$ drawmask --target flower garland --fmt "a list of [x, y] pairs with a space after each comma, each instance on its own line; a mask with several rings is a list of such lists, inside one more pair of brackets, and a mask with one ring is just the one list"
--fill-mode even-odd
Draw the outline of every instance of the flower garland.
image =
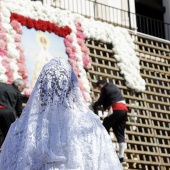
[[[10, 70], [10, 65], [9, 67], [10, 60], [6, 57], [7, 53], [7, 40], [6, 33], [2, 26], [2, 25], [0, 21], [0, 45], [1, 43], [0, 50], [0, 82], [6, 83], [4, 82], [10, 82], [11, 78], [12, 80], [12, 75], [9, 73], [11, 73]], [[1, 22], [1, 17], [0, 20]]]
[[73, 39], [70, 34], [69, 36], [67, 36], [64, 40], [65, 45], [66, 47], [66, 51], [69, 57], [68, 60], [73, 69], [75, 73], [78, 78], [78, 81], [80, 89], [84, 98], [85, 100], [86, 98], [84, 92], [84, 87], [83, 89], [82, 83], [79, 76], [80, 71], [78, 67], [77, 62], [78, 59], [76, 53], [76, 47], [72, 45]]
[[83, 58], [84, 68], [89, 69], [91, 68], [91, 64], [89, 56], [89, 50], [85, 43], [86, 36], [85, 35], [83, 32], [83, 29], [80, 22], [75, 21], [74, 23], [75, 23], [77, 31], [76, 36], [77, 36], [78, 44], [80, 45], [82, 53], [83, 53]]
[[44, 32], [47, 31], [50, 33], [52, 32], [62, 37], [65, 37], [71, 33], [72, 31], [68, 26], [62, 27], [64, 28], [60, 27], [60, 28], [56, 25], [55, 24], [48, 21], [40, 20], [42, 19], [37, 20], [25, 17], [21, 15], [15, 13], [11, 13], [10, 21], [11, 19], [11, 21], [15, 20], [19, 22], [22, 26], [26, 26], [26, 27], [31, 29], [32, 28], [37, 29], [35, 30], [40, 30]]
[[140, 68], [139, 59], [136, 55], [135, 50], [135, 46], [133, 42], [133, 40], [130, 36], [130, 35], [126, 29], [118, 27], [115, 27], [109, 24], [98, 21], [96, 21], [93, 19], [88, 19], [83, 17], [76, 14], [75, 14], [78, 21], [82, 23], [83, 31], [87, 38], [96, 40], [107, 43], [112, 43], [113, 47], [113, 52], [115, 53], [114, 57], [115, 57], [118, 63], [119, 64], [117, 64], [120, 69], [121, 74], [124, 75], [124, 79], [126, 80], [126, 86], [130, 88], [135, 90], [137, 92], [141, 92], [145, 90], [145, 84], [146, 86], [145, 80], [141, 77], [140, 72]]
[[88, 103], [90, 104], [92, 100], [90, 94], [90, 85], [88, 80], [87, 77], [85, 70], [81, 68], [89, 69], [91, 68], [91, 64], [89, 54], [89, 50], [86, 45], [85, 42], [86, 37], [83, 32], [83, 29], [80, 22], [77, 22], [76, 20], [74, 21], [76, 28], [77, 32], [76, 33], [77, 41], [81, 49], [82, 54], [81, 61], [78, 61], [79, 69], [80, 71], [79, 76], [81, 81], [80, 84], [80, 90], [81, 88], [83, 92], [84, 90], [84, 94], [86, 101], [90, 102]]
[[[26, 67], [25, 57], [24, 53], [24, 49], [21, 43], [22, 30], [22, 26], [21, 23], [13, 19], [11, 19], [11, 25], [16, 32], [14, 39], [15, 40], [16, 48], [18, 49], [20, 56], [20, 57], [16, 62], [17, 67], [18, 65], [18, 73], [24, 81], [26, 83], [26, 87], [23, 92], [25, 95], [26, 96], [30, 96], [31, 92], [31, 88], [29, 83], [28, 80], [28, 71]], [[19, 75], [15, 75], [16, 79], [18, 76]], [[15, 70], [14, 68], [13, 70]]]
[[[76, 74], [78, 78], [78, 80], [79, 86], [83, 96], [89, 106], [92, 100], [90, 96], [90, 86], [86, 76], [86, 70], [85, 72], [84, 68], [87, 68], [84, 63], [83, 58], [83, 53], [82, 48], [78, 43], [78, 39], [75, 33], [74, 32], [64, 38], [64, 42], [66, 47], [66, 51], [69, 57], [69, 59], [68, 60]], [[77, 32], [77, 30], [74, 31]]]

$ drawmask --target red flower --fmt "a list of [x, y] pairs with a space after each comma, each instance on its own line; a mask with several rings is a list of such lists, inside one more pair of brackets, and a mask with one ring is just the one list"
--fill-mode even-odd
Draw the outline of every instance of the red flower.
[[11, 13], [10, 21], [11, 20], [12, 21], [13, 20], [17, 20], [18, 22], [19, 15], [14, 13]]
[[27, 21], [26, 23], [26, 18], [23, 16], [19, 15], [18, 18], [18, 22], [22, 23], [21, 24], [21, 25], [26, 26], [28, 25], [26, 25]]
[[37, 30], [41, 30], [41, 20], [37, 20], [39, 21], [36, 21], [35, 28]]
[[37, 25], [37, 29], [42, 31], [46, 31], [47, 30], [47, 26], [46, 22], [42, 20], [38, 20], [36, 24]]
[[47, 30], [49, 33], [53, 32], [53, 29], [54, 25], [50, 22], [48, 21], [46, 22], [47, 26]]
[[69, 35], [72, 31], [70, 27], [66, 26], [65, 25], [64, 30], [66, 30], [68, 33]]
[[27, 18], [26, 22], [26, 26], [29, 28], [34, 28], [36, 23], [36, 21], [31, 19], [32, 18]]
[[11, 12], [10, 21], [11, 21], [15, 19], [14, 16], [13, 12], [12, 14]]
[[61, 32], [60, 28], [55, 25], [54, 24], [53, 30], [55, 34], [60, 35], [60, 30]]
[[62, 36], [60, 37], [65, 37], [73, 31], [69, 28], [71, 27], [66, 26], [62, 28], [60, 28], [56, 25], [55, 24], [48, 21], [41, 20], [37, 20], [37, 21], [33, 19], [24, 17], [24, 16], [16, 14], [17, 13], [11, 13], [10, 21], [15, 20], [21, 23], [21, 25], [26, 26], [29, 28], [35, 28], [36, 30], [40, 30], [45, 32], [46, 31], [51, 32], [49, 33], [53, 32], [57, 35]]

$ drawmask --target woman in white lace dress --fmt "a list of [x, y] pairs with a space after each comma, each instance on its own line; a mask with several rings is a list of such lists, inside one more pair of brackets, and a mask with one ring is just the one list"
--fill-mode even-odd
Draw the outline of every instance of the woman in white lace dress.
[[36, 83], [33, 91], [26, 106], [23, 111], [21, 117], [11, 126], [5, 142], [4, 142], [0, 156], [0, 169], [3, 170], [123, 170], [115, 151], [110, 137], [101, 123], [99, 117], [92, 112], [85, 104], [78, 86], [77, 79], [69, 63], [59, 58], [55, 58], [45, 65]]

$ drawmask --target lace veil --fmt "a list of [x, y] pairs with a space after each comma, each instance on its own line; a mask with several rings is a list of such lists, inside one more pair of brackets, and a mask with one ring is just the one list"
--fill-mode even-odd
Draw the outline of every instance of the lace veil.
[[78, 81], [74, 72], [69, 63], [59, 58], [54, 58], [49, 63], [44, 66], [36, 83], [32, 93], [24, 109], [20, 118], [14, 123], [12, 125], [2, 148], [2, 153], [0, 163], [1, 168], [8, 170], [46, 170], [44, 169], [53, 170], [51, 169], [60, 170], [87, 170], [91, 169], [96, 170], [112, 170], [115, 168], [117, 170], [121, 167], [109, 136], [100, 121], [99, 117], [89, 110], [85, 103], [78, 86]]

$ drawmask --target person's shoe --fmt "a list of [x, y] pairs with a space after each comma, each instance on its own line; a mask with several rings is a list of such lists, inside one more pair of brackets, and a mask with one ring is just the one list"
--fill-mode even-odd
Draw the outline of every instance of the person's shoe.
[[119, 158], [120, 162], [122, 163], [126, 162], [124, 158], [122, 157], [123, 158]]

